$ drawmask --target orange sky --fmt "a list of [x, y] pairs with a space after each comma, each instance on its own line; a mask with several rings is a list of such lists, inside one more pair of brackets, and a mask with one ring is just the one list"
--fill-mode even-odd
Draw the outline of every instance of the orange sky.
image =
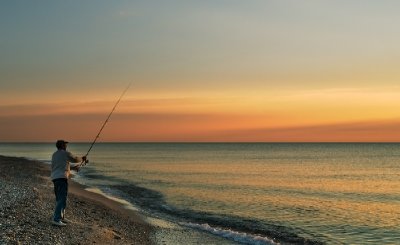
[[[394, 87], [385, 89], [327, 89], [303, 91], [299, 90], [243, 91], [226, 91], [222, 94], [215, 92], [187, 92], [186, 95], [161, 93], [152, 94], [130, 90], [120, 103], [101, 136], [100, 141], [160, 141], [164, 142], [175, 141], [191, 142], [196, 141], [205, 142], [209, 141], [230, 142], [239, 141], [254, 142], [359, 142], [397, 142], [400, 138], [400, 114], [398, 110], [400, 99], [397, 95], [400, 88]], [[0, 130], [2, 141], [53, 141], [58, 138], [64, 138], [73, 141], [90, 141], [96, 134], [117, 99], [104, 101], [86, 99], [84, 100], [64, 101], [60, 100], [56, 103], [50, 103], [45, 99], [32, 104], [23, 101], [19, 104], [0, 105], [0, 121], [2, 126]]]

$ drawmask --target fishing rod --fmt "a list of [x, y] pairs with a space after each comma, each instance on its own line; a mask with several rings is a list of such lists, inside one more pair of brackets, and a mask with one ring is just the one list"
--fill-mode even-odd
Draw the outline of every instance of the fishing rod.
[[[114, 111], [124, 95], [128, 90], [131, 85], [131, 83], [130, 83], [123, 92], [117, 101], [106, 119], [102, 125], [98, 133], [91, 144], [90, 147], [85, 155], [86, 158], [88, 156], [90, 152], [100, 135], [105, 126], [109, 120]], [[82, 161], [81, 165], [87, 165], [85, 164], [89, 161], [85, 160], [87, 161]]]

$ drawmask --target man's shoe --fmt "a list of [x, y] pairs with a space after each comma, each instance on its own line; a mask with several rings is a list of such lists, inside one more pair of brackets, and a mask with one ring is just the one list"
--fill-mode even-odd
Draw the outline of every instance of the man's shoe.
[[61, 221], [54, 221], [53, 219], [52, 224], [53, 225], [61, 227], [66, 226], [66, 224]]
[[66, 224], [71, 223], [71, 221], [65, 218], [64, 218], [60, 221]]

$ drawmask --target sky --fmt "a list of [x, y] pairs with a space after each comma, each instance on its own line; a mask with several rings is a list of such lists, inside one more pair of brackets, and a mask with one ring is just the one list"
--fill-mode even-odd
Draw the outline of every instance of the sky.
[[400, 142], [400, 62], [399, 1], [339, 0], [214, 0], [192, 1], [188, 0], [126, 1], [32, 1], [6, 0], [0, 2], [0, 142], [52, 142], [58, 139], [80, 142], [92, 141], [120, 95], [128, 84], [132, 84], [102, 133], [99, 141], [148, 142]]

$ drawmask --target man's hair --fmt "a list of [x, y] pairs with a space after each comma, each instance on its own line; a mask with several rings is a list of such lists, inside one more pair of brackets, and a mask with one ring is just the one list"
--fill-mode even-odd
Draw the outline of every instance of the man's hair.
[[68, 143], [70, 143], [64, 140], [57, 140], [56, 145], [57, 149], [61, 149]]

